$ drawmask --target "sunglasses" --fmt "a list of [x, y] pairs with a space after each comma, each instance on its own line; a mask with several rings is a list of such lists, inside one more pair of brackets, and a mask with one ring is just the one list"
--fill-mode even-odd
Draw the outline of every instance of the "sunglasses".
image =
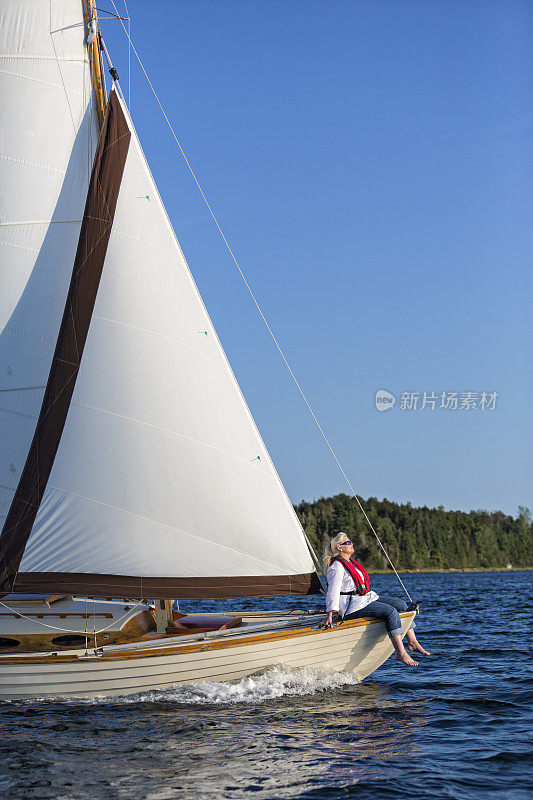
[[353, 544], [351, 540], [347, 540], [338, 544], [338, 546], [342, 546], [349, 545]]

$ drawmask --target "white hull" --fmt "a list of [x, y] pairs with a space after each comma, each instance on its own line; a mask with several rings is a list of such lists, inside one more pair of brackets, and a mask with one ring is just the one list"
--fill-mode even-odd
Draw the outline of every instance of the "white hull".
[[[276, 665], [295, 667], [325, 668], [352, 672], [361, 680], [376, 670], [394, 652], [383, 622], [367, 620], [346, 622], [332, 630], [318, 629], [318, 622], [324, 618], [314, 617], [297, 628], [293, 624], [260, 633], [252, 631], [226, 632], [224, 636], [208, 636], [192, 641], [153, 641], [131, 646], [104, 648], [101, 657], [85, 657], [81, 651], [65, 652], [58, 656], [31, 654], [0, 657], [0, 695], [3, 699], [73, 698], [125, 695], [167, 688], [179, 684], [201, 681], [228, 681], [237, 680]], [[414, 616], [412, 612], [401, 615], [404, 634], [410, 626]]]

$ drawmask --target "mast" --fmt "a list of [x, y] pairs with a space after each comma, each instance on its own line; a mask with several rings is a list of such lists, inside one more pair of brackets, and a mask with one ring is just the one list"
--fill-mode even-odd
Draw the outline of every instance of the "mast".
[[87, 46], [91, 62], [91, 66], [93, 82], [99, 126], [100, 130], [103, 124], [106, 102], [102, 56], [99, 41], [99, 30], [96, 7], [94, 0], [84, 0], [84, 11], [86, 24], [87, 42]]

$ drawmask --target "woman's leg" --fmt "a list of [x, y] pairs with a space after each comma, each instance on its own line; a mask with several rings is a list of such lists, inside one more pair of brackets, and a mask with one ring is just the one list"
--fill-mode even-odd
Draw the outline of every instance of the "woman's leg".
[[403, 599], [395, 597], [389, 596], [379, 595], [379, 601], [385, 603], [394, 607], [397, 611], [401, 613], [407, 611], [407, 603]]
[[[408, 655], [403, 644], [402, 637], [403, 633], [398, 611], [392, 604], [382, 602], [382, 597], [361, 609], [344, 617], [345, 620], [353, 619], [367, 616], [380, 619], [384, 621], [396, 653], [396, 659], [407, 665], [416, 666], [417, 662]], [[404, 602], [400, 600], [398, 602], [405, 606]]]
[[417, 639], [414, 631], [412, 628], [407, 631], [406, 637], [407, 641], [407, 648], [411, 651], [418, 652], [426, 655], [430, 655], [430, 652], [424, 649], [420, 644]]
[[364, 617], [371, 617], [380, 619], [384, 621], [389, 635], [403, 635], [402, 627], [398, 611], [393, 604], [385, 601], [380, 598], [372, 602], [355, 612], [348, 614], [343, 618], [346, 620]]
[[394, 647], [396, 654], [396, 659], [407, 665], [413, 666], [417, 666], [418, 662], [411, 658], [404, 647], [401, 635], [393, 636], [391, 635], [390, 637]]
[[[414, 621], [406, 634], [407, 644], [407, 649], [414, 652], [418, 652], [423, 654], [430, 655], [429, 651], [425, 650], [420, 644], [417, 639], [414, 630], [415, 624]], [[393, 606], [395, 608], [400, 612], [407, 611], [407, 605], [403, 599], [379, 595], [379, 600]]]

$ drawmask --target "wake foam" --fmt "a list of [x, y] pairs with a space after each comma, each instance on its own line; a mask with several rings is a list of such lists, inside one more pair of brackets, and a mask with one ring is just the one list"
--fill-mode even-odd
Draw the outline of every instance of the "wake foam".
[[200, 682], [177, 686], [170, 689], [155, 691], [129, 698], [122, 698], [122, 701], [169, 701], [187, 704], [228, 704], [243, 703], [252, 704], [283, 697], [311, 695], [361, 683], [359, 679], [351, 673], [323, 669], [305, 668], [293, 668], [278, 666], [236, 682]]

